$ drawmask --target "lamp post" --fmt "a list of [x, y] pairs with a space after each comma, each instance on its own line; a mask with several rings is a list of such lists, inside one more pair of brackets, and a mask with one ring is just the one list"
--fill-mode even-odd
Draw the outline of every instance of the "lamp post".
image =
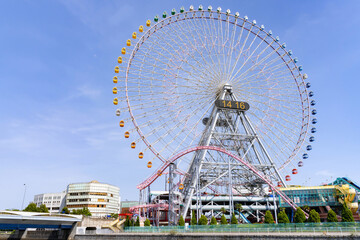
[[27, 187], [26, 184], [22, 184], [24, 185], [24, 192], [23, 199], [21, 207], [20, 211], [21, 210], [22, 212], [24, 203], [26, 192]]

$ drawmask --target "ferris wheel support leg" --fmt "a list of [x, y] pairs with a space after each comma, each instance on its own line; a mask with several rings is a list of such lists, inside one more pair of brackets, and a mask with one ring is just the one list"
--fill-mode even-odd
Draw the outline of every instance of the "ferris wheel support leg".
[[[201, 205], [201, 203], [200, 184], [198, 184], [200, 175], [201, 167], [203, 161], [206, 155], [207, 151], [207, 149], [203, 149], [205, 150], [201, 151], [201, 155], [199, 158], [194, 157], [193, 162], [193, 163], [189, 165], [194, 167], [196, 172], [190, 176], [192, 182], [190, 182], [189, 191], [188, 196], [185, 196], [185, 206], [183, 210], [182, 216], [186, 219], [187, 212], [192, 201], [192, 197], [194, 193], [194, 192], [196, 188], [197, 194], [197, 214], [198, 212], [198, 201], [199, 199]], [[215, 105], [209, 119], [211, 125], [207, 132], [205, 131], [201, 140], [200, 145], [203, 146], [209, 146], [210, 142], [212, 138], [212, 134], [214, 131], [217, 122], [219, 117], [219, 111], [218, 109]], [[219, 97], [220, 100], [224, 99], [227, 91], [224, 87], [224, 89], [220, 96]], [[192, 165], [195, 164], [195, 166]]]
[[[261, 140], [258, 136], [257, 133], [256, 136], [256, 137], [258, 141], [260, 146], [273, 166], [273, 170], [274, 169], [277, 176], [282, 183], [284, 187], [286, 187], [286, 183], [285, 182], [278, 171], [272, 159], [268, 153], [263, 145], [262, 141]], [[248, 117], [244, 114], [246, 120], [253, 132], [256, 133]]]

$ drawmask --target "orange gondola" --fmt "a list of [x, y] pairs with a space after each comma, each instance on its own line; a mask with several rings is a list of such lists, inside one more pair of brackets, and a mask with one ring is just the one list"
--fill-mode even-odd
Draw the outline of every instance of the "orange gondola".
[[122, 119], [119, 123], [120, 128], [121, 127], [124, 127], [124, 121]]
[[179, 187], [180, 190], [184, 189], [184, 185], [182, 184], [180, 184]]
[[124, 135], [125, 135], [125, 138], [129, 138], [129, 132], [127, 130]]
[[152, 162], [150, 161], [147, 163], [147, 167], [150, 168], [152, 167]]
[[139, 159], [142, 159], [144, 154], [142, 153], [144, 152], [140, 152], [139, 155]]
[[131, 148], [135, 149], [136, 145], [136, 143], [134, 142], [131, 143]]

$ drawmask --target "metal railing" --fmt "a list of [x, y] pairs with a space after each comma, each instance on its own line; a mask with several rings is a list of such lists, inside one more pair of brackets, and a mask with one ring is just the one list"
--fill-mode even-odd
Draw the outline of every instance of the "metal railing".
[[342, 233], [360, 233], [360, 223], [348, 223], [344, 222], [334, 223], [329, 223], [326, 222], [322, 223], [300, 223], [278, 224], [251, 224], [217, 225], [206, 225], [202, 226], [200, 225], [180, 226], [140, 227], [126, 227], [124, 232], [143, 233], [198, 233], [205, 232], [212, 233], [210, 232], [247, 233], [290, 233], [294, 232], [305, 233], [309, 233], [324, 232], [329, 233], [333, 232]]

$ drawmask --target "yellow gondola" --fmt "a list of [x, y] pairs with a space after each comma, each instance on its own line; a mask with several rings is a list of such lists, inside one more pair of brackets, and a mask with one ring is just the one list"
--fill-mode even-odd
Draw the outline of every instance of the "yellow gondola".
[[115, 73], [119, 73], [119, 67], [117, 65], [115, 68]]
[[127, 130], [124, 135], [125, 135], [125, 138], [129, 138], [129, 132]]
[[131, 40], [129, 38], [126, 43], [127, 46], [131, 46]]
[[114, 76], [113, 79], [113, 83], [118, 83], [118, 79], [117, 76]]
[[137, 36], [136, 32], [133, 32], [132, 37], [134, 40], [135, 38], [136, 40]]
[[146, 21], [146, 26], [149, 27], [150, 27], [151, 23], [151, 21], [149, 20]]
[[122, 54], [126, 54], [126, 48], [125, 47], [121, 49], [121, 52]]
[[141, 26], [143, 25], [139, 26], [139, 32], [143, 32], [143, 26]]
[[117, 88], [115, 86], [112, 90], [113, 94], [117, 94]]
[[122, 57], [120, 55], [118, 58], [118, 63], [121, 64], [122, 62]]
[[113, 103], [115, 105], [119, 104], [118, 103], [118, 99], [116, 98], [114, 98]]

